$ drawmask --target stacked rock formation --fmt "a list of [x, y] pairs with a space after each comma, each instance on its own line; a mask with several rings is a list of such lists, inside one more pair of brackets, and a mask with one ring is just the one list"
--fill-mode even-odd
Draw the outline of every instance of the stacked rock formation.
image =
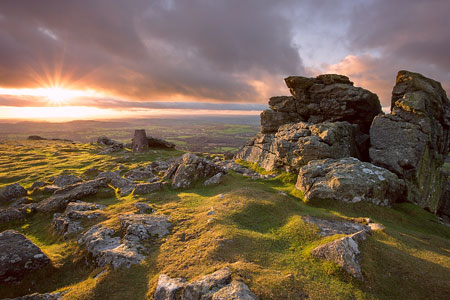
[[273, 97], [268, 101], [271, 109], [261, 112], [261, 132], [237, 153], [235, 158], [257, 163], [268, 170], [281, 169], [288, 171], [297, 171], [311, 160], [331, 158], [335, 159], [352, 156], [364, 160], [368, 160], [368, 136], [370, 125], [374, 117], [382, 112], [380, 103], [377, 96], [369, 91], [359, 87], [354, 87], [348, 77], [334, 74], [327, 74], [311, 78], [293, 76], [286, 78], [285, 81], [291, 92], [292, 96], [285, 96]]
[[440, 83], [416, 73], [405, 71], [400, 71], [397, 76], [395, 86], [393, 90], [390, 114], [376, 117], [370, 130], [371, 145], [370, 152], [370, 157], [373, 163], [388, 169], [404, 179], [407, 186], [407, 200], [433, 212], [437, 212], [446, 179], [441, 172], [441, 168], [449, 152], [450, 127], [450, 102]]
[[299, 173], [296, 187], [305, 193], [305, 199], [331, 199], [348, 202], [368, 201], [380, 205], [386, 205], [405, 200], [414, 203], [435, 213], [449, 214], [450, 200], [446, 191], [447, 177], [440, 170], [449, 152], [450, 130], [450, 103], [440, 83], [416, 73], [399, 71], [393, 92], [391, 114], [383, 115], [377, 95], [356, 86], [345, 76], [332, 74], [321, 75], [315, 78], [287, 77], [285, 81], [293, 96], [272, 97], [269, 101], [271, 109], [261, 112], [261, 133], [255, 137], [236, 154], [235, 158], [256, 163], [267, 170], [282, 170]]

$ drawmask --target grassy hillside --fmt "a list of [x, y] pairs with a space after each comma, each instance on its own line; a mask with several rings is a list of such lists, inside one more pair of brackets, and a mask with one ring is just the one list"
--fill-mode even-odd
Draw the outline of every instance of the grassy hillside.
[[[105, 211], [108, 217], [134, 210], [133, 203], [140, 201], [148, 202], [159, 213], [169, 215], [173, 226], [171, 234], [162, 239], [152, 241], [150, 253], [142, 264], [117, 270], [97, 268], [86, 262], [86, 252], [76, 244], [76, 236], [65, 241], [53, 235], [50, 229], [51, 215], [37, 214], [29, 217], [26, 221], [2, 225], [0, 230], [14, 229], [22, 232], [40, 247], [52, 260], [52, 265], [25, 279], [21, 285], [0, 285], [0, 298], [17, 296], [35, 292], [67, 291], [64, 299], [152, 299], [159, 274], [165, 273], [173, 277], [197, 278], [225, 266], [231, 266], [234, 276], [242, 278], [261, 299], [447, 299], [450, 294], [450, 228], [438, 223], [435, 216], [411, 204], [401, 204], [391, 208], [381, 207], [363, 203], [347, 204], [326, 201], [314, 203], [304, 203], [301, 194], [294, 189], [295, 176], [284, 174], [270, 180], [253, 180], [231, 172], [219, 186], [205, 187], [200, 183], [191, 189], [175, 191], [167, 187], [162, 191], [144, 196], [121, 197], [115, 193], [102, 193], [85, 200], [108, 205]], [[143, 163], [180, 155], [179, 151], [158, 151], [137, 155], [129, 154], [97, 155], [99, 148], [93, 145], [46, 141], [40, 142], [21, 141], [0, 143], [0, 186], [17, 181], [28, 187], [35, 181], [66, 172], [80, 175], [92, 166], [104, 170], [120, 170], [124, 172]], [[315, 247], [337, 237], [322, 238], [315, 227], [302, 221], [303, 214], [333, 219], [349, 219], [368, 216], [386, 228], [375, 233], [362, 243], [362, 265], [365, 282], [357, 281], [334, 264], [313, 259], [309, 252]], [[215, 215], [207, 215], [212, 207]], [[32, 196], [35, 202], [41, 199]]]

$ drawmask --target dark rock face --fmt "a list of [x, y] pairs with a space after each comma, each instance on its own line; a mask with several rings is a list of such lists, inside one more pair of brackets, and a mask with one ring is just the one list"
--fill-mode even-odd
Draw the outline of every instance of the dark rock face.
[[185, 153], [180, 162], [174, 162], [171, 167], [166, 171], [165, 179], [172, 178], [172, 186], [174, 189], [191, 187], [195, 182], [201, 179], [206, 179], [211, 177], [215, 175], [220, 172], [225, 173], [223, 169], [211, 162], [205, 159], [199, 157], [194, 154], [190, 153]]
[[305, 193], [305, 200], [322, 199], [331, 199], [340, 201], [353, 203], [363, 201], [370, 202], [379, 205], [389, 205], [402, 198], [404, 191], [404, 183], [393, 173], [386, 169], [368, 163], [362, 162], [355, 158], [345, 158], [337, 160], [332, 159], [311, 161], [309, 164], [300, 169], [296, 185], [296, 188]]
[[24, 236], [18, 232], [11, 230], [0, 232], [0, 281], [5, 282], [19, 280], [28, 273], [40, 269], [50, 263], [50, 259], [34, 244]]
[[440, 203], [439, 207], [438, 212], [440, 215], [444, 215], [450, 218], [450, 182], [448, 181], [446, 181], [442, 194]]
[[32, 136], [28, 136], [27, 140], [47, 140], [47, 139], [37, 135], [30, 135]]
[[261, 125], [261, 131], [264, 135], [264, 133], [273, 133], [277, 131], [279, 127], [285, 124], [300, 122], [304, 120], [294, 112], [280, 112], [268, 109], [263, 111], [260, 115]]
[[12, 201], [16, 199], [27, 195], [27, 191], [18, 183], [13, 183], [15, 184], [7, 185], [0, 189], [0, 203], [7, 203]]
[[175, 144], [172, 143], [164, 140], [162, 139], [151, 137], [147, 137], [148, 145], [151, 148], [156, 148], [171, 149], [175, 148]]
[[234, 158], [256, 163], [267, 170], [284, 169], [287, 171], [297, 171], [311, 160], [323, 159], [327, 158], [360, 157], [355, 138], [359, 133], [358, 126], [345, 122], [341, 122], [312, 124], [303, 122], [299, 122], [294, 124], [288, 124], [281, 126], [275, 134], [259, 134], [254, 138], [235, 155]]
[[441, 173], [440, 169], [449, 152], [450, 128], [450, 102], [440, 83], [416, 73], [405, 71], [400, 71], [397, 76], [392, 98], [391, 114], [376, 117], [370, 130], [370, 137], [371, 141], [370, 156], [373, 163], [386, 168], [397, 174], [401, 178], [405, 180], [407, 187], [407, 200], [433, 212], [438, 210], [444, 183], [444, 177]]

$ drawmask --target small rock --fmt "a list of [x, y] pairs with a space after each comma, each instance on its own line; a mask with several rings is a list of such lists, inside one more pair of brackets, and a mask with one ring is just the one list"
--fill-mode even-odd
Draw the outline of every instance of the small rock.
[[220, 184], [224, 176], [225, 175], [221, 172], [218, 173], [205, 181], [204, 184], [206, 186]]
[[56, 178], [53, 184], [57, 186], [58, 187], [62, 188], [82, 181], [82, 179], [74, 175], [61, 175], [57, 177]]
[[3, 203], [7, 203], [12, 201], [16, 199], [27, 195], [27, 190], [22, 187], [19, 183], [15, 183], [2, 187], [0, 190], [0, 204]]
[[361, 231], [348, 236], [347, 236], [317, 247], [311, 251], [311, 255], [316, 258], [325, 259], [333, 262], [342, 267], [345, 271], [349, 273], [356, 278], [363, 280], [363, 277], [360, 263], [361, 259], [361, 254], [358, 245], [359, 242], [366, 239], [366, 231]]
[[162, 182], [157, 182], [153, 183], [145, 183], [137, 184], [134, 191], [134, 194], [139, 195], [146, 194], [158, 191], [162, 189]]
[[153, 208], [148, 204], [143, 202], [138, 202], [133, 205], [138, 209], [138, 213], [141, 214], [149, 214], [153, 212]]
[[30, 188], [30, 190], [34, 190], [34, 189], [43, 187], [47, 184], [43, 181], [37, 181], [35, 182], [34, 182]]

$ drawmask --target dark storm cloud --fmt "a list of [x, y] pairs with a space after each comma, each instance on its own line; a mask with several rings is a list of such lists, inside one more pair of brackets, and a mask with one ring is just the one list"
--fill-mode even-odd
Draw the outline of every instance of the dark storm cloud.
[[404, 69], [421, 73], [441, 82], [448, 92], [450, 87], [450, 23], [450, 1], [444, 0], [431, 0], [427, 1], [415, 0], [378, 0], [362, 2], [349, 15], [350, 21], [346, 38], [349, 42], [349, 51], [355, 55], [348, 56], [337, 65], [332, 66], [332, 70], [345, 73], [357, 82], [371, 88], [380, 95], [383, 105], [390, 105], [390, 95], [397, 71]]
[[[292, 35], [292, 24], [284, 11], [297, 1], [235, 0], [148, 1], [88, 0], [68, 1], [50, 0], [40, 1], [2, 0], [0, 5], [0, 82], [5, 87], [35, 86], [50, 82], [59, 75], [66, 81], [79, 87], [93, 87], [136, 99], [146, 99], [170, 97], [234, 101], [261, 101], [266, 91], [270, 95], [279, 89], [284, 76], [304, 72], [302, 62], [296, 49], [291, 45]], [[264, 81], [264, 90], [258, 89], [254, 81]]]

